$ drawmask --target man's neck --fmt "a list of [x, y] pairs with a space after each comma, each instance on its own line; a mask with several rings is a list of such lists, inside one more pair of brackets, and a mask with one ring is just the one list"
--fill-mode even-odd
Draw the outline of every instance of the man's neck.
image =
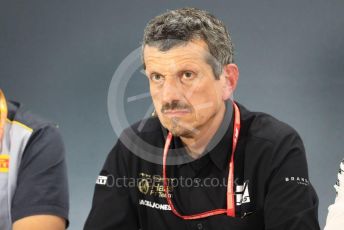
[[193, 158], [196, 159], [200, 157], [217, 131], [221, 125], [224, 118], [224, 116], [226, 112], [226, 106], [223, 106], [219, 112], [210, 120], [206, 126], [201, 127], [201, 129], [196, 133], [198, 134], [191, 137], [180, 137], [180, 138], [185, 146], [189, 155]]

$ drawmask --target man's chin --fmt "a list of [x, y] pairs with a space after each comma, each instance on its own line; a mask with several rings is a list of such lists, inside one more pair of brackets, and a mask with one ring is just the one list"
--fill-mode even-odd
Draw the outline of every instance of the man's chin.
[[187, 130], [173, 129], [169, 129], [169, 130], [172, 134], [174, 136], [183, 137], [188, 138], [186, 137], [191, 137], [193, 136], [191, 131]]
[[184, 127], [173, 125], [168, 125], [164, 127], [169, 130], [173, 135], [174, 136], [189, 138], [194, 136], [194, 134], [191, 130], [187, 129]]
[[[174, 119], [166, 120], [160, 120], [163, 126], [173, 134], [173, 136], [186, 137], [190, 137], [194, 136], [195, 133], [192, 131], [192, 127], [184, 127], [182, 124], [184, 123], [178, 118], [172, 118]], [[187, 126], [186, 124], [185, 126]]]

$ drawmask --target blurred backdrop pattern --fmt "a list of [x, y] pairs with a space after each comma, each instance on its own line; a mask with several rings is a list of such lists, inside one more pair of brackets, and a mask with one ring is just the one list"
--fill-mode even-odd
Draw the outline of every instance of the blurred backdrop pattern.
[[[140, 46], [144, 27], [151, 18], [169, 9], [191, 6], [207, 10], [223, 20], [230, 30], [236, 53], [235, 61], [240, 68], [240, 77], [235, 99], [251, 110], [264, 111], [293, 126], [303, 138], [307, 153], [310, 177], [320, 199], [319, 215], [321, 226], [324, 226], [328, 205], [334, 201], [335, 193], [333, 188], [340, 161], [344, 156], [344, 123], [343, 119], [344, 109], [344, 91], [344, 0], [291, 0], [287, 1], [251, 0], [236, 1], [220, 0], [213, 1], [197, 0], [171, 1], [133, 0], [121, 1], [100, 0], [49, 1], [43, 0], [20, 1], [0, 0], [0, 86], [4, 91], [8, 99], [19, 101], [32, 111], [58, 123], [66, 145], [69, 171], [69, 180], [71, 196], [70, 229], [81, 229], [90, 208], [94, 185], [99, 171], [117, 137], [110, 123], [107, 107], [107, 96], [112, 76], [122, 61], [134, 50]], [[143, 117], [151, 103], [149, 96], [136, 101], [124, 100], [122, 109], [128, 115], [128, 122], [133, 122]], [[148, 83], [139, 70], [128, 83], [125, 94], [128, 98], [148, 92]]]

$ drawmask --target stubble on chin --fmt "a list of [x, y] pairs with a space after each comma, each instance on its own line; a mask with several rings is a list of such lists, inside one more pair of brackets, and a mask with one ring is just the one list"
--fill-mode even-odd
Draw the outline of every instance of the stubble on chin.
[[180, 118], [176, 118], [176, 117], [170, 119], [164, 127], [168, 129], [173, 135], [174, 136], [176, 136], [188, 138], [192, 137], [199, 131], [195, 129], [188, 123], [182, 122]]

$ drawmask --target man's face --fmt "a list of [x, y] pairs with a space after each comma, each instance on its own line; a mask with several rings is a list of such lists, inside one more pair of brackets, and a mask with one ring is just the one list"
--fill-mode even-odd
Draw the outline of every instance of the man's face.
[[146, 69], [146, 74], [149, 80], [151, 96], [159, 119], [164, 127], [171, 131], [173, 135], [178, 136], [191, 137], [206, 129], [211, 125], [216, 116], [225, 110], [224, 100], [228, 99], [225, 92], [227, 82], [224, 74], [221, 74], [220, 79], [216, 80], [211, 66], [207, 63], [206, 58], [210, 56], [206, 43], [202, 40], [194, 40], [185, 44], [174, 47], [166, 51], [161, 51], [155, 47], [146, 45], [143, 52]]

